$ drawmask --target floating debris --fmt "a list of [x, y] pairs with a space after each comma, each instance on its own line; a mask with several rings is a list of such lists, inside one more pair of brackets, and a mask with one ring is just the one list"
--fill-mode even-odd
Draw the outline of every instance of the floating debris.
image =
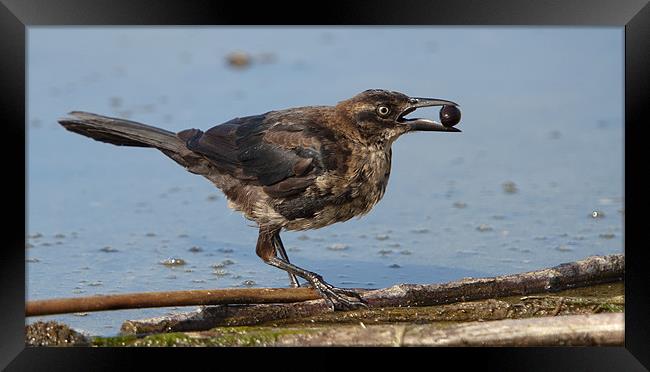
[[201, 252], [204, 250], [200, 247], [196, 246], [193, 246], [187, 250], [193, 253]]
[[155, 237], [156, 235], [155, 233], [151, 232], [147, 233], [144, 235], [147, 237]]
[[379, 254], [383, 256], [385, 256], [389, 254], [392, 254], [393, 252], [393, 250], [389, 250], [383, 249], [381, 250], [379, 250], [378, 253]]
[[86, 285], [90, 286], [94, 286], [93, 287], [97, 286], [101, 286], [103, 285], [102, 281], [92, 281], [94, 282], [90, 282]]
[[326, 249], [334, 251], [341, 251], [349, 249], [349, 246], [345, 244], [341, 243], [336, 243], [326, 247]]
[[41, 261], [37, 258], [30, 258], [25, 260], [27, 261], [26, 262], [32, 263], [36, 263]]
[[181, 266], [186, 264], [186, 261], [180, 258], [175, 258], [171, 257], [159, 262], [163, 265], [168, 266]]
[[249, 67], [252, 61], [251, 57], [248, 53], [240, 51], [232, 52], [226, 56], [226, 60], [229, 66], [240, 69], [244, 68]]
[[246, 280], [242, 282], [242, 286], [249, 287], [255, 286], [256, 284], [256, 282], [252, 280]]
[[109, 253], [114, 252], [118, 252], [118, 249], [115, 248], [110, 246], [106, 246], [102, 248], [101, 247], [100, 251]]
[[411, 255], [412, 253], [411, 251], [407, 250], [404, 250], [400, 251], [400, 254], [405, 255]]
[[235, 264], [235, 262], [231, 260], [227, 259], [219, 263], [212, 265], [212, 268], [217, 269], [223, 268], [227, 266]]
[[388, 267], [390, 268], [401, 268], [401, 266], [397, 264], [393, 264]]
[[504, 192], [509, 194], [513, 194], [518, 192], [518, 189], [515, 183], [511, 181], [507, 181], [502, 184], [502, 188]]
[[481, 232], [483, 232], [492, 231], [493, 229], [492, 227], [486, 224], [481, 224], [475, 229]]
[[33, 239], [37, 239], [42, 237], [44, 236], [40, 233], [37, 233], [33, 235], [28, 235], [28, 238]]
[[76, 312], [78, 313], [73, 313], [74, 316], [84, 317], [89, 315], [89, 313], [85, 312]]
[[109, 101], [110, 107], [114, 109], [119, 108], [122, 106], [122, 99], [123, 98], [114, 96], [115, 97], [110, 97]]
[[605, 239], [612, 239], [616, 236], [615, 235], [614, 233], [602, 233], [604, 234], [599, 234], [599, 237]]
[[552, 130], [554, 131], [549, 132], [548, 136], [550, 140], [551, 139], [560, 139], [561, 137], [561, 132], [557, 130]]
[[453, 203], [453, 207], [460, 209], [466, 208], [467, 207], [467, 203], [458, 201]]
[[594, 219], [598, 219], [606, 217], [605, 216], [604, 212], [599, 210], [595, 210], [591, 213], [591, 217]]

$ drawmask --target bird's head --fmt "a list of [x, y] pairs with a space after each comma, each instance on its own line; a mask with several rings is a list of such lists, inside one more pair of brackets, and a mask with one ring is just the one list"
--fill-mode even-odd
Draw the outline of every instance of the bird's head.
[[[458, 105], [453, 102], [440, 99], [413, 97], [397, 92], [378, 89], [371, 89], [363, 92], [347, 100], [339, 102], [336, 107], [337, 111], [347, 117], [354, 125], [359, 134], [366, 140], [391, 144], [399, 135], [409, 132], [418, 131], [462, 132], [453, 127], [460, 118], [460, 111], [455, 109]], [[446, 125], [431, 119], [421, 118], [407, 118], [406, 116], [417, 109], [431, 106], [447, 106], [454, 111], [456, 118], [452, 118], [442, 122]]]

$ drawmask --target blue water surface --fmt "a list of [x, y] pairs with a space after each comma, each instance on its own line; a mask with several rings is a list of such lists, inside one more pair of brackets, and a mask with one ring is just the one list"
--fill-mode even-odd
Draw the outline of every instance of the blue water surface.
[[[55, 122], [72, 109], [127, 118], [175, 131], [193, 127], [204, 129], [236, 117], [302, 105], [331, 105], [369, 88], [393, 89], [410, 95], [448, 99], [460, 103], [463, 116], [459, 134], [431, 133], [408, 134], [394, 143], [392, 172], [385, 198], [365, 217], [313, 231], [283, 233], [292, 262], [323, 275], [332, 285], [375, 288], [401, 283], [432, 283], [533, 270], [595, 255], [623, 252], [623, 28], [473, 27], [197, 28], [29, 27], [28, 34], [27, 212], [27, 300], [133, 292], [238, 287], [283, 287], [289, 283], [285, 273], [264, 264], [255, 254], [256, 230], [247, 219], [228, 209], [223, 194], [204, 178], [189, 173], [156, 150], [110, 146], [66, 131]], [[193, 308], [164, 308], [34, 317], [27, 321], [55, 319], [94, 335], [116, 335], [123, 320], [149, 317]], [[237, 69], [227, 63], [227, 56], [236, 51], [248, 53], [251, 64]], [[160, 263], [169, 258], [181, 258], [187, 264], [172, 267]], [[438, 117], [437, 109], [418, 110], [418, 116]]]

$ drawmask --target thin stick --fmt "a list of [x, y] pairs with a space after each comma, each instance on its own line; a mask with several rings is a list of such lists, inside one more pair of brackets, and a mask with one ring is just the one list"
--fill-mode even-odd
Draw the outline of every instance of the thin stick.
[[26, 316], [34, 316], [68, 313], [143, 308], [180, 306], [233, 304], [302, 302], [321, 298], [316, 292], [308, 288], [241, 288], [239, 289], [196, 290], [161, 292], [131, 293], [115, 295], [101, 295], [88, 297], [51, 299], [31, 301], [27, 302], [26, 311]]

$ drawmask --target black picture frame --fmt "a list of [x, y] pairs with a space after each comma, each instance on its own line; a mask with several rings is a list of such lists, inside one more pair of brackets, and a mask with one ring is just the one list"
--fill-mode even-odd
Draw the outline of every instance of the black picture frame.
[[[24, 343], [26, 202], [26, 169], [25, 96], [26, 28], [39, 25], [208, 25], [227, 24], [250, 25], [370, 25], [503, 25], [616, 26], [625, 27], [625, 211], [624, 225], [626, 265], [625, 288], [625, 347], [571, 348], [502, 348], [381, 350], [373, 349], [315, 349], [295, 351], [272, 349], [254, 350], [264, 356], [245, 359], [246, 367], [254, 360], [271, 368], [275, 363], [306, 363], [294, 360], [296, 354], [310, 353], [321, 354], [310, 360], [323, 366], [341, 353], [346, 367], [364, 366], [368, 361], [403, 360], [403, 353], [424, 357], [432, 368], [443, 368], [446, 362], [462, 367], [472, 364], [487, 370], [574, 370], [583, 371], [610, 370], [633, 371], [650, 367], [650, 328], [648, 320], [650, 292], [647, 285], [649, 276], [641, 242], [643, 205], [647, 205], [648, 182], [642, 178], [647, 167], [643, 165], [644, 124], [650, 123], [648, 112], [650, 81], [650, 7], [647, 0], [544, 1], [524, 0], [471, 1], [443, 1], [355, 2], [332, 1], [315, 3], [172, 1], [140, 0], [0, 0], [0, 107], [3, 129], [2, 161], [5, 210], [5, 245], [0, 251], [0, 331], [0, 367], [10, 370], [79, 370], [134, 369], [131, 358], [141, 356], [149, 360], [160, 359], [169, 367], [187, 368], [199, 359], [218, 369], [225, 356], [236, 362], [253, 350], [232, 349], [186, 350], [186, 357], [172, 356], [166, 351], [100, 348], [26, 348]], [[341, 368], [337, 362], [331, 368]], [[604, 103], [594, 102], [595, 108]]]

